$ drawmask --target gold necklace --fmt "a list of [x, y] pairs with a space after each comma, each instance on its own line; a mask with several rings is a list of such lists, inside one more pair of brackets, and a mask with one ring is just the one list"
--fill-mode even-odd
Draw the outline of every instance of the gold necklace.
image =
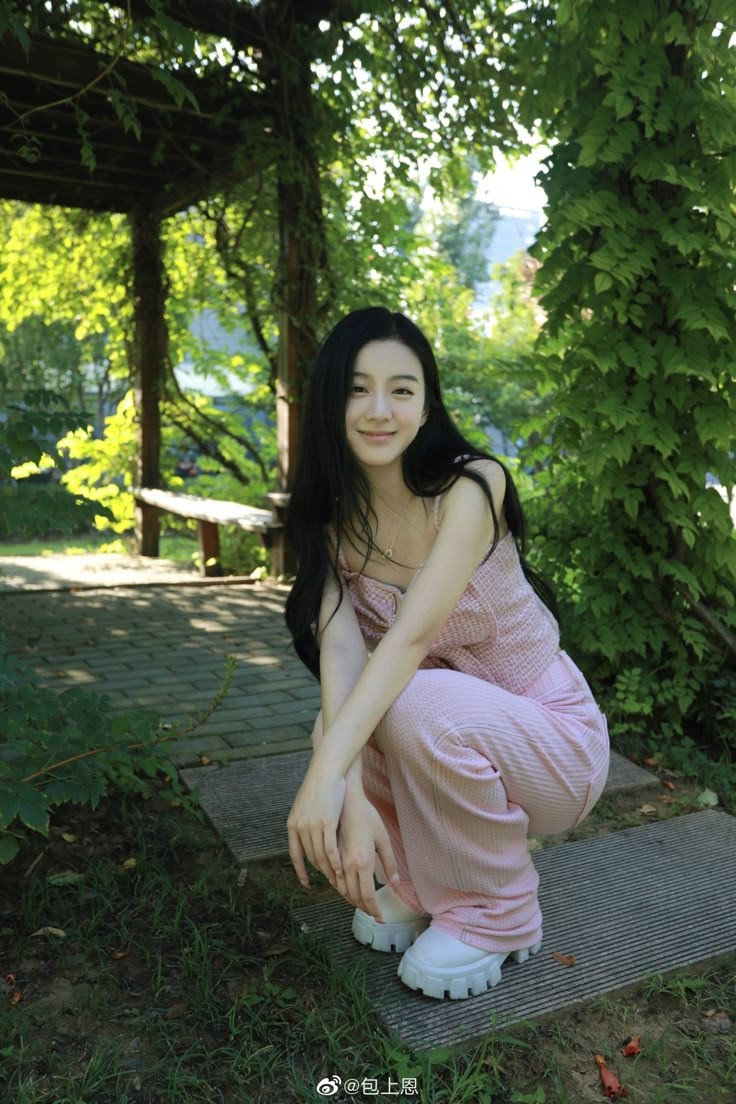
[[402, 513], [400, 521], [390, 547], [383, 551], [377, 544], [375, 546], [378, 552], [386, 559], [391, 560], [393, 557], [393, 547], [397, 539], [405, 518], [412, 497], [411, 492]]

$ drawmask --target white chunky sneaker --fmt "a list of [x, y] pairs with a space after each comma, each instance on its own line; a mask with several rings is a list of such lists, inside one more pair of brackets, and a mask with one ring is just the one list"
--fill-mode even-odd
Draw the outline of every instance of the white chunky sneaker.
[[530, 947], [510, 952], [487, 952], [464, 943], [435, 927], [429, 927], [407, 950], [398, 966], [398, 975], [409, 988], [423, 992], [427, 996], [438, 998], [462, 999], [485, 992], [501, 980], [501, 967], [507, 956], [516, 962], [523, 962], [541, 950], [541, 942]]
[[404, 952], [422, 932], [427, 928], [431, 921], [430, 916], [421, 916], [404, 904], [393, 891], [389, 885], [384, 885], [377, 891], [376, 896], [384, 921], [380, 922], [360, 909], [356, 909], [353, 919], [352, 932], [357, 941], [378, 951], [389, 952]]

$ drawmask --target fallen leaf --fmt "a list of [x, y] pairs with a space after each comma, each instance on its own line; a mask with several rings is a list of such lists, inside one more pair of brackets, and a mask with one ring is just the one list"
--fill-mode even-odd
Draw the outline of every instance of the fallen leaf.
[[15, 985], [16, 976], [12, 973], [8, 973], [5, 978], [5, 983], [6, 987], [13, 988]]
[[132, 1079], [132, 1088], [136, 1091], [140, 1091], [142, 1086], [140, 1075], [137, 1072]]
[[607, 1067], [604, 1059], [602, 1055], [596, 1054], [595, 1060], [599, 1067], [602, 1085], [604, 1090], [604, 1094], [608, 1099], [613, 1100], [628, 1096], [627, 1090], [623, 1088], [617, 1078]]
[[537, 839], [532, 837], [527, 837], [527, 842], [528, 852], [534, 852], [543, 850], [543, 844]]
[[652, 815], [656, 813], [656, 807], [650, 804], [643, 804], [637, 811], [642, 814], [647, 815]]
[[652, 757], [648, 757], [643, 760], [644, 764], [651, 767], [657, 767], [657, 760]]
[[576, 959], [574, 955], [568, 955], [562, 954], [557, 951], [552, 952], [552, 957], [563, 966], [570, 967], [574, 966], [576, 963]]
[[50, 926], [45, 926], [32, 933], [31, 932], [31, 937], [42, 936], [52, 936], [58, 938], [66, 938], [66, 934], [65, 931], [59, 928]]
[[78, 883], [85, 879], [84, 873], [71, 871], [64, 871], [54, 874], [47, 875], [47, 884], [51, 886], [64, 886]]
[[211, 764], [212, 760], [206, 756], [200, 756], [200, 765], [204, 766], [209, 765]]
[[72, 833], [66, 832], [62, 832], [62, 838], [65, 842], [72, 843], [77, 841], [78, 837]]
[[697, 804], [703, 807], [716, 807], [719, 803], [719, 797], [715, 792], [709, 789], [706, 789], [699, 794], [697, 800]]
[[112, 951], [110, 956], [112, 960], [118, 961], [128, 956], [129, 952], [125, 951]]
[[663, 794], [658, 797], [658, 801], [663, 804], [672, 804], [677, 802], [677, 798], [667, 794]]
[[282, 944], [274, 944], [265, 951], [264, 957], [272, 957], [281, 955], [287, 952], [289, 949], [288, 945]]
[[721, 1033], [729, 1033], [733, 1028], [733, 1023], [725, 1012], [708, 1011], [705, 1019], [701, 1020], [701, 1027], [708, 1032], [716, 1034]]
[[169, 1008], [166, 1014], [166, 1018], [170, 1020], [178, 1018], [186, 1014], [187, 1008], [186, 1003], [182, 1001], [177, 1001]]
[[676, 788], [675, 784], [668, 780], [664, 780], [662, 784], [668, 789], [672, 791], [676, 789]]
[[121, 869], [125, 870], [134, 869], [137, 865], [137, 860], [134, 856], [125, 860], [121, 865]]
[[12, 995], [10, 1001], [12, 1007], [18, 1004], [22, 998], [22, 993], [19, 991], [15, 991]]
[[640, 1042], [640, 1036], [635, 1036], [628, 1039], [624, 1045], [621, 1052], [624, 1057], [639, 1055], [641, 1053]]

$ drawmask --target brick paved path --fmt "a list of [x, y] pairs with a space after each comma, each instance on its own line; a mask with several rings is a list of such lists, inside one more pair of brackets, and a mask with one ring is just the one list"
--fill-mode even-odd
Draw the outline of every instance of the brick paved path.
[[309, 735], [319, 704], [319, 686], [292, 652], [282, 615], [288, 587], [275, 584], [172, 585], [70, 590], [0, 592], [0, 617], [10, 650], [31, 664], [44, 679], [60, 689], [74, 684], [110, 695], [115, 708], [144, 707], [154, 709], [173, 724], [205, 708], [222, 684], [227, 654], [235, 656], [239, 665], [224, 703], [193, 736], [172, 743], [172, 758], [178, 766], [198, 765], [201, 754], [220, 762], [310, 748]]

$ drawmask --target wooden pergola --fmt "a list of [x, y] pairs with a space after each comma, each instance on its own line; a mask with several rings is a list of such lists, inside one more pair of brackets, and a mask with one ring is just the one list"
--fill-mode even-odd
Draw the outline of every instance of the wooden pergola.
[[[355, 19], [357, 5], [348, 0], [264, 0], [255, 6], [235, 0], [170, 0], [161, 6], [164, 13], [190, 29], [227, 39], [235, 49], [258, 54], [265, 79], [244, 83], [198, 79], [179, 69], [172, 75], [195, 100], [173, 94], [145, 65], [119, 57], [104, 56], [71, 33], [31, 34], [28, 51], [9, 33], [0, 42], [0, 86], [7, 100], [0, 100], [0, 198], [127, 214], [131, 224], [134, 288], [136, 402], [140, 421], [138, 483], [144, 487], [160, 487], [160, 398], [163, 391], [167, 350], [164, 270], [161, 245], [161, 220], [218, 190], [275, 164], [281, 169], [279, 152], [281, 136], [299, 134], [300, 141], [278, 182], [280, 311], [277, 398], [278, 473], [274, 502], [289, 491], [298, 438], [304, 373], [314, 350], [315, 256], [309, 221], [316, 199], [304, 182], [311, 181], [319, 207], [319, 167], [308, 143], [312, 60], [306, 51], [295, 51], [294, 25], [317, 28], [320, 21]], [[159, 511], [139, 505], [137, 512], [138, 548], [143, 555], [158, 556]], [[156, 18], [149, 0], [124, 0], [107, 6], [129, 12], [136, 21]], [[277, 574], [294, 568], [283, 541], [272, 546], [272, 568]], [[124, 124], [114, 106], [122, 94], [134, 110], [139, 132]], [[281, 51], [273, 47], [281, 41], [288, 46], [289, 65], [280, 64]]]

